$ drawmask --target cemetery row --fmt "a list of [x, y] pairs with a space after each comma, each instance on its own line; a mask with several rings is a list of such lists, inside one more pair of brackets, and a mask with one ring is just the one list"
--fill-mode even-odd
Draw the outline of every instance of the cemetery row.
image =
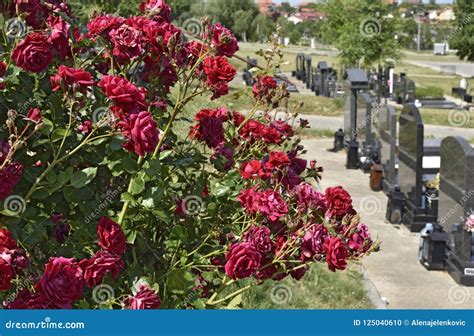
[[[415, 83], [405, 75], [395, 76], [392, 68], [386, 68], [374, 75], [368, 74], [363, 69], [347, 69], [343, 76], [345, 80], [343, 94], [346, 99], [346, 106], [344, 118], [344, 128], [336, 132], [333, 151], [345, 149], [347, 153], [346, 168], [351, 169], [361, 169], [370, 174], [370, 187], [376, 191], [384, 191], [388, 196], [386, 220], [394, 224], [404, 223], [412, 232], [421, 232], [419, 260], [429, 270], [447, 270], [458, 283], [474, 287], [474, 150], [465, 138], [449, 137], [442, 139], [425, 138], [423, 121], [418, 107], [421, 102], [415, 102]], [[306, 83], [317, 92], [334, 98], [338, 93], [331, 81], [337, 82], [337, 74], [321, 61], [314, 70], [309, 59], [298, 55], [297, 68], [293, 75]], [[395, 108], [387, 103], [388, 98], [403, 104], [403, 110], [398, 118]], [[441, 108], [462, 108], [443, 100]]]

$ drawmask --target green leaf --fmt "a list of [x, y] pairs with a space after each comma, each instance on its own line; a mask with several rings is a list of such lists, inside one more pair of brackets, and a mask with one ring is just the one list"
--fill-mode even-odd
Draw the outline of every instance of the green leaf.
[[97, 168], [95, 167], [90, 167], [82, 170], [73, 174], [71, 178], [71, 184], [74, 188], [78, 189], [82, 188], [90, 183], [95, 177], [97, 173]]
[[238, 307], [242, 302], [242, 294], [238, 294], [240, 295], [235, 296], [230, 302], [227, 306], [226, 308], [229, 309], [234, 309]]
[[131, 185], [131, 191], [132, 195], [136, 195], [139, 194], [144, 191], [145, 187], [145, 182], [142, 175], [138, 174], [135, 178], [133, 178]]
[[179, 294], [184, 294], [195, 285], [195, 282], [192, 274], [184, 270], [177, 269], [172, 271], [168, 276], [167, 281], [167, 287], [172, 293]]

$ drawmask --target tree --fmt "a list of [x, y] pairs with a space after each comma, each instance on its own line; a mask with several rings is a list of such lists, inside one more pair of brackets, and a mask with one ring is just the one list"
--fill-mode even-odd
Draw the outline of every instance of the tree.
[[[191, 11], [195, 17], [209, 17], [212, 22], [219, 22], [226, 27], [230, 29], [238, 28], [235, 32], [237, 38], [242, 39], [244, 35], [249, 36], [252, 32], [251, 23], [259, 13], [257, 6], [253, 0], [211, 0], [204, 4], [200, 1], [191, 7]], [[246, 30], [243, 29], [244, 23], [238, 21], [243, 18], [248, 25]], [[246, 12], [245, 16], [242, 12]]]
[[286, 13], [289, 15], [291, 15], [297, 12], [297, 8], [291, 6], [289, 2], [282, 2], [279, 9], [281, 12]]
[[238, 35], [241, 36], [243, 41], [247, 43], [247, 34], [254, 18], [255, 17], [253, 11], [248, 11], [240, 10], [234, 13], [234, 24], [232, 27], [233, 32]]
[[458, 0], [455, 8], [456, 20], [454, 21], [453, 30], [450, 36], [450, 46], [454, 49], [458, 49], [457, 54], [460, 59], [465, 60], [474, 61], [474, 2], [471, 0]]
[[339, 51], [339, 56], [341, 64], [347, 66], [355, 66], [361, 64], [368, 67], [375, 63], [382, 63], [386, 58], [396, 59], [400, 58], [400, 45], [396, 38], [399, 33], [397, 27], [399, 18], [397, 12], [390, 12], [389, 8], [386, 4], [369, 0], [361, 0], [357, 1], [347, 0], [326, 0], [323, 11], [328, 15], [323, 25], [323, 37], [325, 41], [331, 43], [337, 47]]
[[267, 15], [263, 14], [258, 14], [260, 15], [256, 16], [252, 24], [252, 32], [253, 30], [252, 38], [254, 41], [269, 40], [272, 35], [276, 30], [275, 24], [271, 18]]

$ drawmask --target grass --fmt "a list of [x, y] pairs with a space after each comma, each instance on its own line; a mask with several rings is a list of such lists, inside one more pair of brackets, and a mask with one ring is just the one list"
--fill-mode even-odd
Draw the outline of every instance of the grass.
[[297, 281], [289, 277], [279, 282], [269, 281], [244, 293], [242, 300], [242, 307], [245, 309], [368, 309], [373, 308], [363, 284], [362, 276], [356, 265], [352, 264], [347, 271], [333, 273], [329, 271], [325, 265], [319, 264], [313, 264], [311, 268], [301, 281]]
[[438, 125], [467, 128], [474, 128], [474, 112], [463, 111], [458, 113], [459, 114], [454, 114], [449, 110], [421, 108], [420, 111], [424, 123], [432, 125]]
[[324, 139], [333, 138], [334, 136], [335, 130], [327, 129], [322, 129], [304, 128], [306, 129], [299, 130], [297, 134], [303, 139]]
[[[309, 54], [313, 56], [313, 66], [317, 66], [317, 62], [322, 61], [328, 62], [328, 65], [332, 67], [337, 67], [337, 58], [332, 56], [318, 55], [314, 49], [306, 48], [299, 48], [292, 46], [294, 47], [283, 48], [283, 59], [284, 63], [281, 67], [281, 72], [290, 72], [294, 71], [296, 67], [295, 60], [298, 52], [304, 52], [305, 54]], [[248, 57], [257, 59], [258, 65], [263, 66], [265, 61], [262, 57], [256, 55], [255, 52], [261, 49], [265, 50], [272, 47], [268, 44], [246, 43], [239, 43], [240, 49], [237, 53], [237, 55], [244, 58]], [[230, 62], [238, 71], [242, 71], [246, 68], [246, 64], [236, 59], [231, 59]]]

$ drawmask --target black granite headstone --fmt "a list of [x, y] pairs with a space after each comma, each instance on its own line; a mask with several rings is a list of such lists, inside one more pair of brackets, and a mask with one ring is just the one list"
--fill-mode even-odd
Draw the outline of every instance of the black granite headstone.
[[441, 151], [441, 167], [440, 196], [438, 221], [445, 231], [450, 233], [451, 238], [449, 246], [450, 250], [449, 257], [447, 261], [447, 268], [450, 273], [457, 282], [466, 285], [474, 286], [474, 256], [473, 233], [465, 230], [464, 225], [468, 217], [474, 213], [474, 149], [465, 139], [458, 137], [448, 137], [442, 140]]

